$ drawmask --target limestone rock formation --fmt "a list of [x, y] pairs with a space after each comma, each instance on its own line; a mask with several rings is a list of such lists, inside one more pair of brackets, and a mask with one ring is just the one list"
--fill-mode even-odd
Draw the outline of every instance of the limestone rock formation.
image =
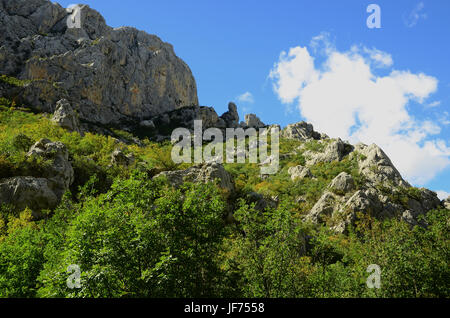
[[233, 128], [235, 128], [239, 126], [239, 115], [237, 110], [237, 106], [234, 103], [230, 102], [228, 106], [228, 111], [226, 112], [221, 116], [219, 117], [221, 118], [225, 121], [226, 127]]
[[196, 83], [188, 66], [175, 55], [172, 45], [161, 41], [158, 37], [130, 27], [112, 28], [106, 25], [104, 18], [96, 11], [85, 5], [78, 5], [75, 10], [80, 10], [81, 28], [68, 28], [66, 20], [72, 16], [58, 4], [45, 0], [2, 0], [0, 8], [0, 73], [28, 81], [22, 86], [5, 86], [0, 92], [0, 96], [13, 99], [37, 110], [53, 113], [56, 102], [64, 98], [75, 108], [82, 120], [102, 124], [117, 124], [130, 119], [146, 119], [159, 114], [186, 106], [198, 105]]
[[332, 140], [326, 144], [324, 151], [317, 152], [309, 150], [305, 151], [304, 155], [307, 160], [306, 163], [307, 166], [311, 166], [316, 164], [320, 162], [327, 162], [340, 161], [346, 156], [354, 150], [353, 146], [349, 144], [344, 142], [340, 139], [335, 139], [337, 140]]
[[81, 134], [80, 124], [77, 115], [74, 111], [70, 104], [66, 99], [61, 99], [63, 100], [58, 101], [56, 105], [56, 109], [52, 118], [52, 121], [56, 123], [61, 127], [73, 132], [77, 132]]
[[284, 128], [281, 133], [281, 137], [289, 139], [305, 140], [304, 141], [312, 139], [318, 140], [321, 139], [325, 139], [329, 138], [324, 134], [321, 134], [315, 131], [314, 130], [313, 125], [303, 121], [297, 123], [291, 124]]
[[332, 190], [337, 191], [341, 193], [345, 193], [350, 191], [354, 189], [355, 186], [354, 181], [351, 175], [345, 172], [341, 172], [338, 176], [335, 177], [329, 186]]
[[266, 127], [266, 125], [254, 114], [248, 114], [246, 115], [245, 116], [245, 127], [248, 128], [253, 128], [257, 129]]
[[374, 144], [369, 146], [360, 143], [355, 146], [355, 150], [360, 153], [359, 160], [359, 165], [360, 173], [373, 182], [384, 182], [388, 181], [397, 186], [410, 186], [402, 177], [391, 161], [381, 148]]
[[162, 176], [167, 177], [168, 181], [176, 187], [180, 186], [184, 182], [195, 182], [204, 183], [213, 182], [217, 179], [220, 187], [229, 191], [234, 191], [234, 185], [232, 179], [230, 175], [224, 168], [221, 164], [215, 163], [208, 163], [204, 164], [200, 164], [189, 168], [185, 170], [171, 171], [160, 172], [155, 178]]
[[55, 208], [59, 201], [54, 191], [52, 191], [49, 180], [45, 178], [23, 177], [15, 177], [0, 181], [0, 202], [3, 204], [11, 204], [19, 211], [21, 211], [28, 207], [35, 212], [44, 209], [50, 209]]
[[27, 155], [32, 158], [40, 157], [51, 162], [51, 164], [44, 169], [43, 177], [48, 179], [50, 188], [54, 191], [59, 200], [74, 180], [74, 172], [69, 160], [69, 154], [65, 145], [60, 142], [52, 142], [47, 139], [42, 139], [31, 147]]
[[6, 179], [0, 181], [0, 202], [4, 203], [11, 204], [19, 210], [23, 210], [27, 206], [35, 212], [44, 209], [52, 209], [59, 203], [62, 197], [74, 180], [74, 172], [69, 160], [69, 154], [65, 145], [60, 142], [52, 142], [47, 139], [42, 139], [31, 147], [27, 155], [31, 160], [40, 158], [49, 163], [44, 165], [42, 175], [37, 178], [28, 176], [22, 177], [22, 176]]
[[290, 174], [292, 182], [293, 181], [295, 181], [297, 179], [302, 179], [308, 177], [314, 177], [309, 169], [309, 168], [298, 165], [299, 166], [290, 167], [288, 170], [289, 175]]

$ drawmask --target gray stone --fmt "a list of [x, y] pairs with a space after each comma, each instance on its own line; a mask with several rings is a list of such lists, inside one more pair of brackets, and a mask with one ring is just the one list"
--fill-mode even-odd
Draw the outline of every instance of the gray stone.
[[205, 163], [207, 164], [202, 164], [191, 167], [185, 170], [169, 171], [162, 172], [154, 177], [157, 178], [164, 175], [173, 186], [178, 187], [185, 182], [193, 182], [204, 183], [213, 182], [217, 179], [220, 187], [227, 190], [231, 192], [234, 190], [234, 186], [231, 175], [227, 172], [221, 164], [215, 163]]
[[316, 164], [320, 162], [327, 162], [325, 163], [336, 161], [340, 161], [346, 156], [353, 151], [353, 146], [349, 144], [344, 142], [340, 139], [335, 139], [337, 140], [328, 141], [326, 146], [323, 152], [316, 152], [308, 150], [303, 153], [303, 154], [307, 160], [306, 163], [307, 166], [311, 166]]
[[360, 143], [355, 146], [355, 150], [359, 153], [358, 159], [359, 169], [360, 173], [364, 175], [368, 179], [374, 183], [389, 183], [398, 186], [410, 186], [401, 176], [397, 169], [394, 166], [389, 158], [380, 147], [375, 144], [368, 146]]
[[334, 190], [340, 194], [343, 194], [348, 192], [354, 189], [355, 187], [354, 180], [351, 175], [345, 172], [341, 172], [340, 174], [333, 179], [329, 186], [332, 190]]
[[224, 113], [221, 117], [225, 122], [227, 128], [237, 128], [239, 125], [239, 115], [237, 110], [237, 106], [234, 103], [230, 102], [228, 106], [228, 111]]
[[72, 108], [70, 104], [66, 99], [61, 99], [63, 100], [58, 101], [56, 105], [56, 110], [51, 120], [56, 123], [61, 127], [70, 131], [75, 132], [81, 133], [80, 125], [77, 114], [75, 112]]
[[44, 159], [50, 161], [51, 165], [46, 165], [42, 176], [48, 180], [48, 184], [51, 190], [55, 193], [59, 201], [66, 191], [67, 191], [74, 180], [74, 172], [72, 166], [69, 161], [69, 153], [65, 145], [60, 142], [52, 142], [47, 139], [42, 139], [31, 147], [27, 155], [29, 157], [35, 159], [39, 157]]
[[12, 204], [18, 211], [22, 211], [26, 208], [30, 208], [34, 212], [44, 209], [52, 209], [56, 207], [59, 202], [58, 197], [52, 189], [48, 179], [44, 178], [24, 177], [13, 177], [15, 178], [4, 179], [0, 181], [0, 202], [6, 204]]
[[307, 140], [314, 139], [318, 140], [322, 138], [321, 134], [318, 133], [314, 131], [313, 126], [313, 125], [303, 121], [297, 123], [291, 124], [284, 128], [281, 133], [281, 137], [288, 139], [294, 139], [306, 141]]
[[287, 170], [291, 177], [291, 180], [294, 181], [297, 179], [302, 179], [307, 177], [312, 178], [313, 176], [309, 168], [298, 165], [299, 166], [291, 167]]
[[115, 149], [111, 155], [111, 164], [114, 165], [124, 166], [126, 167], [130, 166], [135, 162], [135, 158], [133, 153], [129, 153], [127, 156], [121, 149]]
[[311, 221], [315, 223], [321, 222], [325, 222], [327, 217], [331, 217], [335, 209], [336, 204], [335, 200], [336, 200], [335, 196], [330, 192], [326, 191], [316, 203], [307, 215], [306, 219]]
[[145, 121], [141, 121], [140, 124], [141, 127], [152, 129], [156, 128], [155, 125], [152, 120], [143, 120]]
[[245, 116], [245, 123], [246, 127], [250, 128], [254, 128], [258, 129], [259, 128], [263, 128], [267, 126], [254, 114], [248, 114], [246, 115]]

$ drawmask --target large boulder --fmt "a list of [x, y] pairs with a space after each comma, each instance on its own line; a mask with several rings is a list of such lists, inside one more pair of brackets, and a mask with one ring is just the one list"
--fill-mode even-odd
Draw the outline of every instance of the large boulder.
[[291, 176], [291, 180], [294, 181], [298, 179], [302, 179], [307, 177], [312, 178], [313, 176], [309, 168], [299, 165], [298, 166], [290, 167], [288, 170], [289, 175]]
[[12, 178], [6, 179], [0, 181], [0, 203], [13, 205], [19, 212], [27, 208], [29, 208], [35, 212], [44, 209], [51, 209], [57, 206], [59, 199], [52, 189], [48, 179], [44, 178], [24, 177], [16, 177]]
[[343, 194], [352, 191], [355, 187], [355, 185], [353, 177], [349, 174], [345, 172], [341, 172], [340, 174], [333, 179], [329, 186], [329, 188], [333, 190], [337, 193], [341, 193]]
[[208, 163], [196, 165], [185, 170], [169, 171], [162, 172], [154, 177], [157, 178], [164, 175], [173, 186], [178, 187], [185, 182], [203, 183], [214, 182], [217, 180], [220, 187], [227, 190], [231, 192], [234, 190], [234, 186], [231, 175], [227, 172], [221, 164], [217, 163]]
[[31, 147], [27, 155], [28, 157], [36, 159], [39, 157], [51, 163], [49, 165], [45, 165], [42, 177], [47, 179], [50, 189], [56, 194], [58, 201], [67, 190], [74, 180], [74, 171], [70, 162], [69, 161], [69, 153], [65, 145], [60, 142], [52, 142], [47, 139], [42, 139]]
[[39, 216], [39, 211], [45, 209], [53, 209], [58, 205], [63, 195], [67, 191], [74, 180], [74, 172], [69, 160], [69, 154], [65, 145], [60, 142], [52, 142], [47, 139], [42, 139], [31, 147], [27, 155], [32, 160], [40, 159], [46, 162], [42, 167], [42, 171], [40, 177], [22, 176], [0, 180], [0, 203], [4, 203], [12, 205], [18, 210], [22, 210], [28, 207], [33, 211], [35, 217]]
[[156, 36], [130, 27], [112, 28], [106, 25], [104, 18], [96, 11], [85, 5], [77, 5], [75, 9], [81, 12], [81, 28], [68, 28], [67, 23], [70, 14], [58, 4], [45, 0], [1, 0], [3, 5], [0, 9], [0, 73], [28, 81], [21, 85], [10, 85], [0, 90], [0, 97], [10, 98], [41, 111], [53, 113], [56, 102], [64, 98], [75, 108], [81, 119], [92, 123], [103, 124], [118, 124], [128, 120], [142, 121], [156, 115], [186, 106], [198, 105], [196, 82], [188, 66], [176, 56], [172, 45], [164, 42]]
[[70, 104], [66, 99], [61, 99], [63, 100], [58, 101], [56, 105], [56, 110], [53, 115], [52, 120], [54, 122], [61, 127], [68, 130], [72, 132], [77, 132], [81, 134], [80, 123], [77, 115], [74, 111]]

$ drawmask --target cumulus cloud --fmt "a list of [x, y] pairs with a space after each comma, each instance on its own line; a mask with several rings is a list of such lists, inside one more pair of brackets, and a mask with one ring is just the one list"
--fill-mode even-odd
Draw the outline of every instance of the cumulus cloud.
[[[280, 54], [279, 60], [271, 71], [269, 77], [273, 80], [274, 90], [282, 102], [289, 105], [295, 102], [302, 116], [314, 125], [317, 130], [334, 137], [340, 137], [355, 143], [360, 141], [367, 144], [376, 143], [385, 150], [404, 177], [414, 184], [423, 185], [450, 164], [450, 149], [446, 141], [438, 138], [441, 129], [435, 122], [417, 119], [407, 110], [411, 101], [424, 104], [429, 96], [437, 90], [438, 80], [431, 76], [421, 73], [416, 74], [409, 71], [391, 69], [389, 75], [379, 76], [375, 71], [380, 62], [384, 67], [393, 66], [392, 55], [379, 50], [353, 46], [349, 51], [340, 52], [328, 43], [324, 43], [326, 55], [325, 61], [319, 65], [315, 65], [315, 58], [307, 47], [298, 46]], [[317, 46], [312, 50], [318, 52]]]
[[236, 97], [237, 101], [245, 103], [254, 103], [254, 99], [252, 94], [248, 91]]
[[427, 19], [427, 14], [423, 13], [422, 12], [424, 8], [425, 7], [423, 2], [419, 2], [409, 14], [403, 16], [403, 18], [404, 22], [407, 27], [413, 27], [417, 24], [420, 19]]
[[450, 195], [450, 193], [445, 191], [436, 191], [437, 194], [439, 199], [442, 200], [443, 200], [449, 197]]

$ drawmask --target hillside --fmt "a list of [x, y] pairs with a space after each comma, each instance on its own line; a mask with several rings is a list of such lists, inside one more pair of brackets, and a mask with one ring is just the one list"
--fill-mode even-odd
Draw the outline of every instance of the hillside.
[[[171, 131], [182, 126], [193, 132], [195, 120], [203, 120], [203, 129], [216, 128], [223, 133], [228, 128], [281, 128], [263, 123], [252, 113], [240, 122], [236, 104], [230, 103], [227, 112], [219, 116], [212, 107], [199, 106], [195, 80], [188, 66], [176, 56], [172, 46], [153, 35], [127, 27], [115, 29], [108, 27], [100, 14], [87, 6], [81, 6], [81, 29], [71, 29], [65, 24], [69, 13], [63, 8], [46, 0], [0, 0], [0, 297], [449, 297], [450, 272], [448, 266], [450, 197], [442, 202], [432, 190], [410, 186], [378, 145], [352, 144], [315, 131], [311, 124], [298, 122], [281, 129], [279, 148], [279, 168], [276, 174], [261, 174], [259, 163], [175, 163], [172, 159]], [[382, 270], [381, 289], [366, 288], [367, 266], [377, 264]], [[80, 284], [76, 289], [67, 286], [70, 264], [80, 267]], [[246, 138], [246, 153], [251, 148]]]

